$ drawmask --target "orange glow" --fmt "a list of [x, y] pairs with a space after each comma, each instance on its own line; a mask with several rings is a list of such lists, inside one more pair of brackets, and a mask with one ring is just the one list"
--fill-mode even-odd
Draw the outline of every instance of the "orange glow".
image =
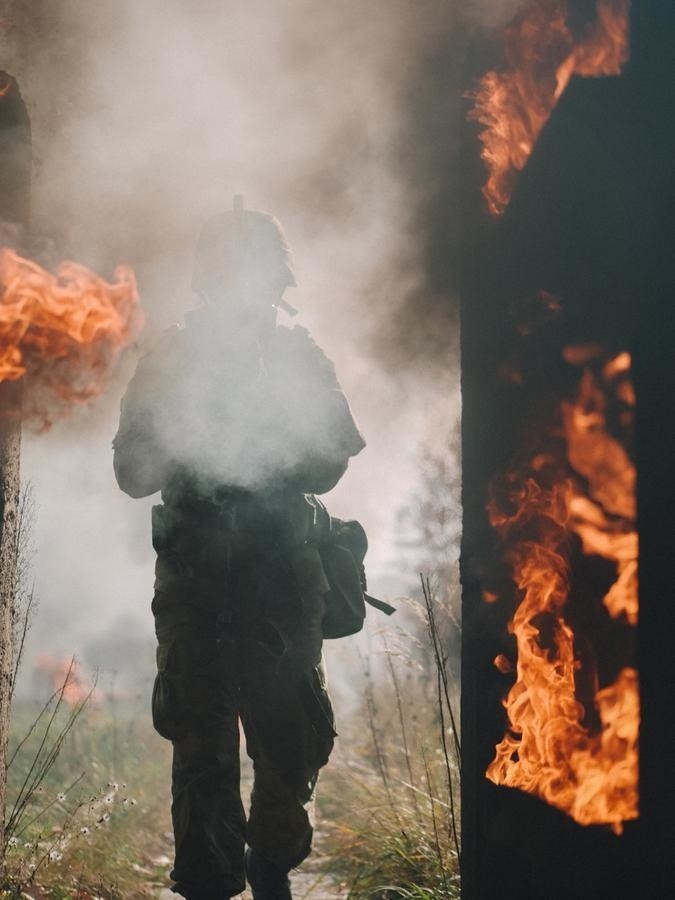
[[74, 660], [67, 658], [58, 658], [44, 652], [36, 658], [34, 665], [35, 670], [43, 673], [48, 677], [51, 688], [56, 694], [62, 694], [64, 700], [69, 706], [74, 706], [83, 702], [89, 697], [93, 698], [93, 692], [86, 684]]
[[129, 267], [118, 267], [113, 283], [108, 283], [85, 267], [72, 262], [62, 263], [55, 275], [4, 247], [0, 252], [0, 381], [28, 378], [33, 392], [46, 388], [50, 396], [49, 402], [42, 396], [34, 412], [48, 424], [55, 405], [62, 407], [91, 400], [103, 390], [110, 370], [121, 350], [135, 338], [143, 323], [134, 274]]
[[523, 11], [508, 26], [505, 33], [506, 70], [500, 72], [490, 71], [483, 76], [472, 96], [475, 104], [469, 115], [484, 127], [479, 136], [482, 144], [481, 156], [490, 173], [483, 189], [491, 214], [500, 215], [508, 205], [517, 175], [524, 167], [542, 129], [572, 76], [617, 76], [628, 58], [628, 22], [629, 0], [597, 0], [597, 18], [584, 37], [576, 43], [567, 23], [567, 5], [565, 0], [530, 0]]
[[506, 656], [502, 654], [498, 654], [495, 658], [493, 662], [494, 666], [503, 674], [507, 674], [513, 670], [513, 667], [510, 661]]
[[[580, 824], [609, 824], [619, 834], [623, 823], [638, 816], [638, 758], [639, 700], [637, 671], [628, 664], [619, 670], [613, 683], [598, 690], [597, 677], [575, 648], [575, 634], [565, 614], [574, 589], [571, 579], [572, 549], [579, 538], [583, 555], [602, 557], [615, 565], [615, 578], [603, 600], [609, 616], [634, 626], [638, 617], [637, 536], [635, 521], [635, 468], [626, 450], [608, 424], [607, 414], [610, 403], [623, 427], [632, 425], [632, 410], [621, 387], [629, 376], [630, 357], [623, 353], [599, 367], [597, 359], [577, 363], [582, 367], [577, 398], [560, 404], [564, 450], [559, 435], [554, 435], [550, 453], [533, 455], [524, 469], [509, 472], [504, 485], [496, 485], [489, 509], [491, 523], [500, 534], [520, 600], [509, 626], [517, 645], [516, 679], [504, 702], [509, 726], [485, 775], [496, 784], [519, 788], [543, 799], [572, 816]], [[577, 677], [591, 678], [594, 710], [588, 710], [577, 696]], [[571, 348], [565, 359], [584, 359], [578, 349]], [[508, 670], [499, 657], [494, 663], [502, 673]], [[588, 724], [594, 717], [600, 726]]]

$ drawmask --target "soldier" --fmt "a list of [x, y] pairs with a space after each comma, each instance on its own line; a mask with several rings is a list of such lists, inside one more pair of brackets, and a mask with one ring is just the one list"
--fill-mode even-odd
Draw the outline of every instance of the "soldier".
[[[267, 214], [246, 210], [236, 197], [235, 208], [205, 224], [197, 245], [193, 286], [204, 305], [186, 316], [186, 326], [171, 328], [141, 361], [123, 399], [119, 429], [113, 443], [115, 472], [120, 488], [134, 498], [160, 491], [163, 503], [153, 508], [153, 544], [157, 553], [155, 592], [152, 607], [156, 624], [158, 672], [153, 691], [153, 719], [156, 730], [173, 743], [172, 815], [175, 838], [174, 892], [192, 900], [218, 900], [243, 892], [247, 875], [256, 900], [291, 898], [288, 873], [311, 852], [311, 806], [319, 769], [328, 761], [336, 731], [321, 664], [322, 622], [328, 585], [314, 537], [327, 514], [314, 496], [332, 489], [364, 444], [330, 362], [304, 328], [277, 325], [277, 308], [295, 312], [283, 299], [284, 290], [295, 283], [289, 250], [278, 222]], [[240, 800], [239, 718], [255, 773], [248, 823]]]

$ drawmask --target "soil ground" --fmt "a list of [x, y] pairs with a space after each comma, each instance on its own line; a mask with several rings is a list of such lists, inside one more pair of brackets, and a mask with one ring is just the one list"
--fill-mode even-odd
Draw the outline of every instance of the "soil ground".
[[[332, 880], [329, 875], [321, 871], [319, 860], [310, 857], [300, 869], [294, 870], [291, 874], [292, 893], [295, 900], [337, 900], [346, 896]], [[163, 888], [158, 895], [158, 900], [178, 900], [178, 896], [167, 888]], [[249, 889], [243, 894], [239, 895], [242, 900], [251, 900], [251, 895]]]

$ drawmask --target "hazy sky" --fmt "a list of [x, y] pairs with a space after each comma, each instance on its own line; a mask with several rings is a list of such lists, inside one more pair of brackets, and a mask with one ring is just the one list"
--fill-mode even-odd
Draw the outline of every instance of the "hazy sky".
[[[371, 537], [368, 564], [371, 592], [390, 596], [399, 590], [396, 570], [396, 512], [415, 497], [417, 456], [423, 443], [443, 441], [459, 407], [455, 347], [443, 310], [453, 304], [450, 296], [435, 297], [427, 279], [425, 206], [434, 195], [447, 148], [447, 167], [454, 165], [457, 135], [443, 124], [425, 132], [432, 97], [446, 92], [433, 65], [452, 35], [452, 4], [438, 0], [349, 0], [329, 4], [313, 0], [95, 0], [37, 0], [32, 4], [6, 3], [12, 24], [4, 33], [6, 67], [17, 75], [32, 118], [36, 164], [33, 201], [35, 233], [53, 243], [53, 258], [71, 257], [109, 276], [120, 261], [134, 266], [148, 323], [143, 341], [147, 343], [196, 303], [190, 291], [192, 254], [198, 228], [207, 217], [231, 206], [233, 192], [243, 193], [247, 206], [272, 212], [281, 220], [294, 253], [298, 285], [286, 297], [302, 311], [298, 318], [333, 360], [368, 444], [336, 489], [324, 498], [333, 514], [361, 519]], [[35, 573], [41, 605], [33, 630], [31, 651], [77, 652], [108, 635], [122, 642], [126, 632], [151, 636], [152, 567], [149, 510], [158, 497], [135, 502], [120, 492], [113, 478], [110, 443], [116, 429], [119, 400], [138, 356], [132, 351], [106, 395], [91, 409], [81, 409], [46, 434], [24, 436], [23, 472], [33, 484], [37, 504]], [[441, 336], [441, 352], [424, 353], [424, 334]], [[404, 312], [412, 327], [391, 327]], [[450, 102], [457, 85], [447, 83]]]

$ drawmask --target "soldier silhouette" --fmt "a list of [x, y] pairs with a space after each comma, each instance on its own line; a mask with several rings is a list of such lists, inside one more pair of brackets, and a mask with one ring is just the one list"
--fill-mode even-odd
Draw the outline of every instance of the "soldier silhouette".
[[[170, 328], [140, 362], [123, 399], [119, 429], [113, 443], [115, 472], [120, 488], [134, 498], [161, 492], [162, 503], [153, 508], [152, 530], [157, 559], [153, 609], [158, 645], [152, 708], [155, 729], [173, 743], [172, 815], [175, 838], [174, 892], [192, 900], [218, 900], [243, 892], [247, 875], [256, 900], [291, 898], [288, 873], [308, 856], [312, 840], [311, 807], [319, 770], [328, 760], [336, 733], [321, 662], [328, 581], [315, 536], [332, 521], [315, 495], [331, 490], [364, 444], [331, 363], [304, 328], [277, 325], [277, 309], [295, 312], [282, 297], [286, 288], [295, 284], [289, 249], [279, 223], [271, 215], [246, 209], [237, 197], [233, 209], [208, 222], [199, 234], [192, 285], [203, 306], [185, 315], [185, 325]], [[255, 774], [248, 822], [240, 798], [239, 719]]]

